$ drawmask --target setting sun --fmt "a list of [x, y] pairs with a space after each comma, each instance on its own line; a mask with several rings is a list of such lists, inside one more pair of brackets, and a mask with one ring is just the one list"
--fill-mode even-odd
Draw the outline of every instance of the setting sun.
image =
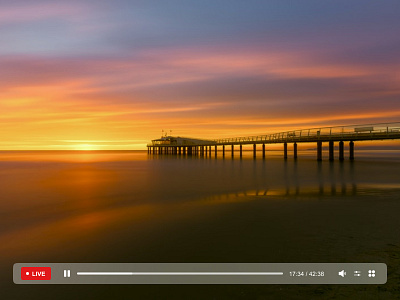
[[92, 150], [98, 150], [94, 145], [88, 144], [79, 144], [75, 146], [75, 150], [89, 151]]

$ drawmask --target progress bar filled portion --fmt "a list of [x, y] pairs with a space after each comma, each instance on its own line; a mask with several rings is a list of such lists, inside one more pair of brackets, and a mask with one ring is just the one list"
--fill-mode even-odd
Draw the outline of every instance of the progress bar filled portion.
[[384, 284], [387, 280], [387, 265], [382, 263], [42, 263], [15, 263], [13, 270], [13, 279], [15, 284]]

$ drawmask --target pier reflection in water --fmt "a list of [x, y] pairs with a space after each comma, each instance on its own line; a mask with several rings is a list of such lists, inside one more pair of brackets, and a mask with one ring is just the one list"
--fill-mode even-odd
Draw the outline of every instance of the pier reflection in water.
[[[189, 173], [186, 178], [197, 177], [197, 181], [191, 182], [192, 193], [200, 197], [211, 192], [219, 195], [221, 190], [229, 190], [224, 194], [247, 194], [246, 191], [255, 190], [257, 195], [268, 195], [272, 192], [291, 196], [355, 196], [359, 194], [365, 195], [369, 191], [368, 186], [379, 186], [383, 188], [390, 186], [396, 186], [400, 173], [394, 168], [400, 161], [400, 157], [397, 152], [384, 152], [382, 157], [376, 159], [362, 157], [357, 161], [334, 162], [326, 161], [315, 162], [307, 151], [303, 151], [304, 159], [294, 160], [279, 160], [281, 153], [277, 152], [271, 154], [265, 159], [251, 160], [251, 153], [247, 153], [247, 157], [234, 159], [228, 158], [177, 156], [149, 156], [152, 160], [169, 162], [171, 176], [176, 177], [178, 173]], [[184, 178], [180, 187], [182, 191], [186, 189], [187, 183]], [[168, 182], [168, 178], [159, 178], [154, 182]], [[201, 172], [196, 168], [200, 166], [205, 169]], [[200, 183], [201, 189], [197, 186], [194, 182]], [[214, 187], [217, 182], [219, 188]], [[376, 156], [375, 152], [372, 156]]]

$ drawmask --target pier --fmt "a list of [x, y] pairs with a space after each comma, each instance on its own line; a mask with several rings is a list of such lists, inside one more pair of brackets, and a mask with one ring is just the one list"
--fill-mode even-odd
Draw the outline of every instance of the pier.
[[[348, 146], [349, 159], [354, 161], [355, 155], [355, 142], [360, 141], [389, 140], [400, 139], [400, 122], [395, 123], [389, 123], [367, 124], [316, 128], [295, 130], [271, 134], [254, 136], [229, 138], [210, 140], [191, 138], [169, 136], [165, 136], [151, 141], [147, 146], [149, 154], [160, 154], [208, 156], [211, 157], [212, 153], [212, 149], [214, 149], [214, 156], [217, 157], [218, 150], [222, 151], [222, 158], [229, 154], [225, 153], [229, 151], [232, 158], [235, 156], [235, 151], [239, 151], [239, 156], [242, 157], [243, 151], [243, 145], [253, 145], [253, 157], [257, 158], [257, 152], [261, 151], [262, 158], [266, 159], [266, 145], [273, 144], [282, 144], [283, 148], [283, 158], [288, 160], [288, 149], [290, 145], [293, 150], [293, 158], [297, 159], [298, 155], [297, 150], [298, 143], [314, 143], [316, 147], [316, 156], [318, 161], [322, 160], [322, 154], [324, 143], [328, 145], [329, 160], [334, 161], [334, 156], [335, 145], [338, 145], [338, 157], [341, 162], [345, 159], [344, 152], [346, 143]], [[256, 147], [262, 145], [261, 150]]]

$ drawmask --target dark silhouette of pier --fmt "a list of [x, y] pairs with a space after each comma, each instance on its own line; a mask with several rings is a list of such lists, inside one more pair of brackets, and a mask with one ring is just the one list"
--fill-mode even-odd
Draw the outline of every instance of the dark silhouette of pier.
[[344, 160], [344, 150], [345, 142], [348, 142], [349, 156], [350, 161], [354, 159], [354, 145], [356, 141], [391, 140], [400, 139], [400, 122], [390, 123], [367, 124], [343, 126], [314, 128], [289, 131], [265, 135], [243, 137], [227, 138], [213, 140], [168, 136], [164, 136], [158, 139], [153, 140], [147, 145], [149, 154], [197, 155], [202, 156], [211, 156], [213, 151], [216, 157], [219, 149], [222, 150], [222, 156], [225, 157], [226, 152], [230, 150], [231, 157], [234, 157], [235, 151], [235, 146], [239, 146], [239, 154], [242, 158], [243, 150], [243, 145], [253, 145], [253, 157], [256, 158], [257, 154], [257, 145], [262, 145], [261, 154], [264, 159], [266, 155], [266, 145], [271, 144], [283, 144], [283, 151], [284, 159], [288, 159], [288, 144], [293, 144], [293, 153], [294, 159], [297, 159], [297, 143], [316, 143], [317, 160], [322, 161], [322, 149], [323, 143], [328, 143], [329, 156], [329, 160], [334, 161], [334, 151], [335, 143], [338, 143], [339, 155], [339, 160]]

